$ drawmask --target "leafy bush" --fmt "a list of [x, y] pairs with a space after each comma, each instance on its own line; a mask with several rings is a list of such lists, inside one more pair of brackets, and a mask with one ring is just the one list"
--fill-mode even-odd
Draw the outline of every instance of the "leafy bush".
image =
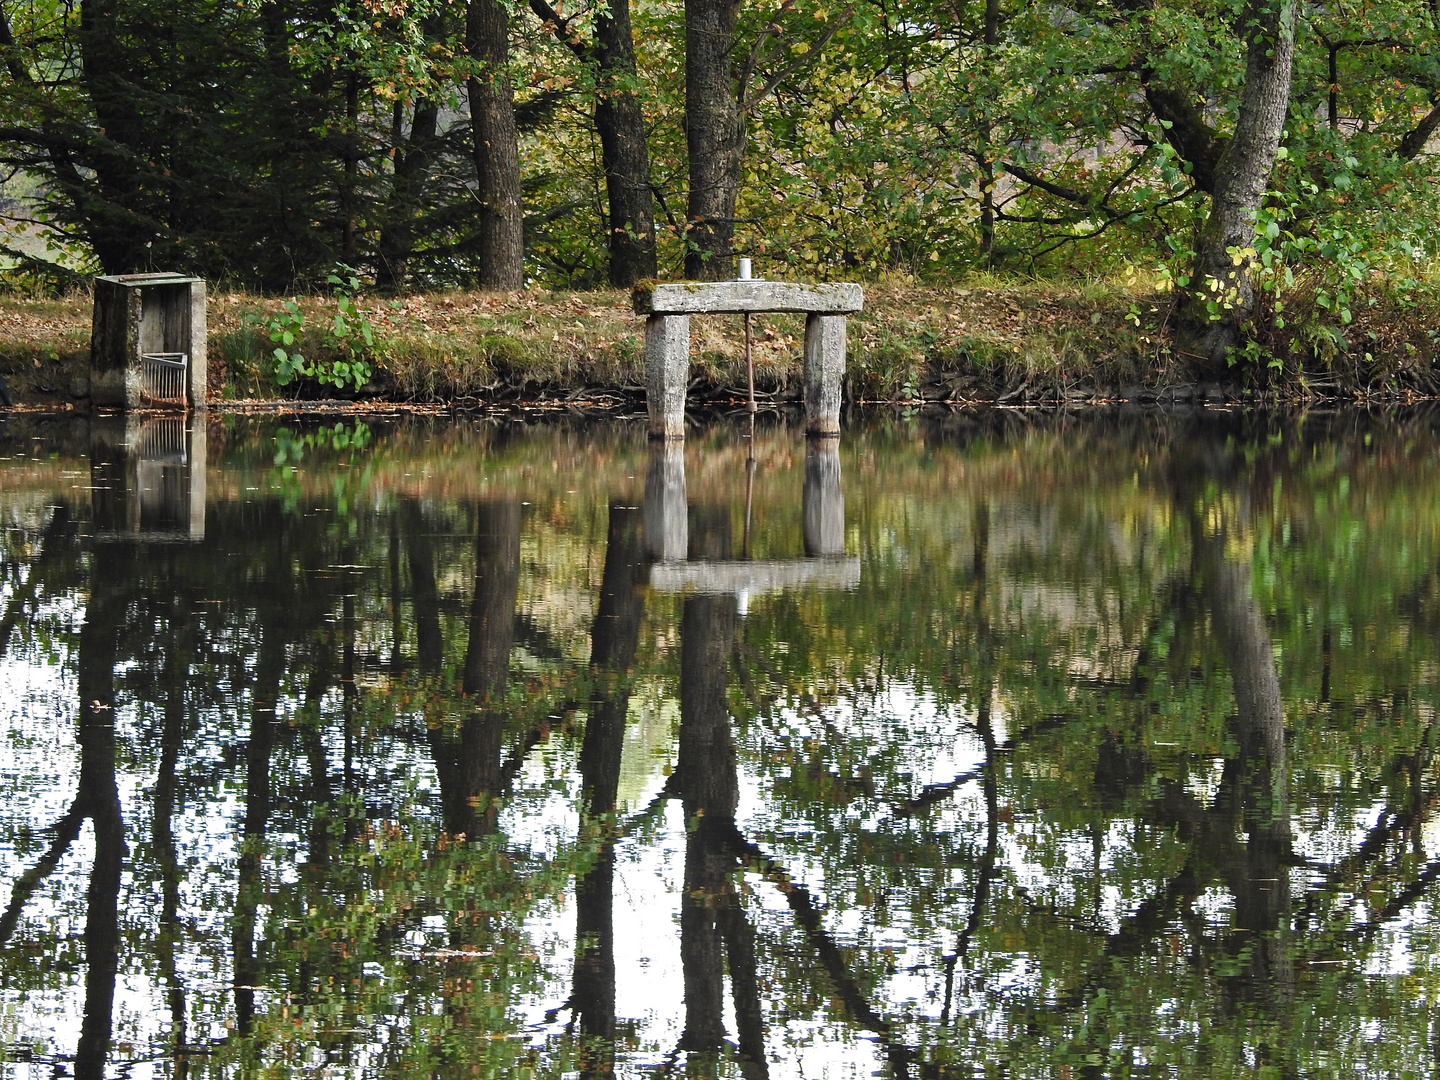
[[287, 387], [303, 380], [310, 380], [320, 385], [359, 390], [369, 382], [375, 371], [372, 362], [375, 345], [374, 329], [367, 315], [355, 302], [360, 286], [357, 274], [348, 266], [328, 275], [326, 282], [334, 286], [334, 310], [312, 339], [318, 337], [319, 348], [330, 356], [309, 359], [299, 349], [307, 331], [307, 316], [295, 298], [286, 301], [280, 310], [264, 316], [247, 316], [273, 345], [269, 361], [269, 376], [278, 387]]

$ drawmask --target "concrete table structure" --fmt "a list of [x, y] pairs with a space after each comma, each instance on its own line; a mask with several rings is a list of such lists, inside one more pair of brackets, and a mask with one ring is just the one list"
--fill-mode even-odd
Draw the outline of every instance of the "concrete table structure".
[[807, 316], [804, 350], [804, 394], [807, 434], [837, 437], [846, 349], [846, 315], [863, 310], [863, 289], [857, 284], [800, 285], [755, 278], [709, 283], [643, 284], [634, 293], [635, 312], [646, 315], [646, 380], [650, 435], [654, 438], [675, 439], [684, 438], [684, 405], [688, 381], [689, 317], [703, 314], [802, 313]]

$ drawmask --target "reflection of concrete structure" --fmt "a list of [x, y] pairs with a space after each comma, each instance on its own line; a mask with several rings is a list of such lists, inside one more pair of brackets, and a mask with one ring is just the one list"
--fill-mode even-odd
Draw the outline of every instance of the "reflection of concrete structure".
[[844, 501], [842, 491], [838, 439], [812, 439], [807, 442], [803, 494], [802, 526], [806, 554], [812, 556], [842, 556], [844, 552]]
[[858, 587], [860, 580], [860, 559], [843, 557], [779, 560], [702, 560], [658, 563], [650, 568], [649, 585], [660, 592], [693, 592], [699, 594], [729, 594], [750, 596], [789, 588], [814, 587], [825, 589], [846, 589]]
[[652, 559], [659, 561], [685, 560], [688, 552], [688, 528], [684, 450], [683, 443], [652, 444], [646, 479], [643, 509], [643, 529], [646, 553]]
[[843, 589], [858, 587], [860, 579], [860, 560], [844, 557], [844, 508], [837, 440], [812, 438], [807, 445], [802, 516], [807, 558], [772, 560], [687, 558], [688, 524], [683, 445], [675, 442], [652, 443], [645, 493], [644, 524], [647, 553], [655, 560], [648, 573], [648, 584], [657, 591], [736, 595], [744, 599], [748, 596], [800, 587]]
[[207, 376], [206, 341], [206, 289], [203, 280], [170, 273], [147, 273], [96, 278], [92, 328], [90, 398], [97, 405], [134, 409], [204, 410]]
[[91, 449], [92, 505], [98, 538], [161, 541], [203, 540], [205, 528], [206, 466], [206, 434], [203, 422], [189, 423], [181, 416], [132, 417], [98, 420], [92, 428]]
[[802, 313], [807, 315], [804, 351], [804, 393], [807, 433], [832, 437], [839, 434], [839, 416], [846, 347], [846, 315], [862, 310], [863, 290], [856, 284], [802, 285], [749, 279], [722, 282], [652, 285], [636, 291], [635, 312], [648, 316], [646, 336], [646, 384], [651, 437], [669, 439], [683, 438], [685, 393], [688, 382], [690, 315], [706, 314]]

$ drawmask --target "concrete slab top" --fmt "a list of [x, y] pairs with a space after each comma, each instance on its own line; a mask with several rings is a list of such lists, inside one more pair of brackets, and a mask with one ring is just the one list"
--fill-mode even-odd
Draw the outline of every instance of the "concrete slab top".
[[811, 285], [779, 282], [760, 279], [748, 279], [716, 282], [643, 283], [635, 288], [633, 295], [635, 313], [645, 315], [780, 313], [849, 314], [863, 309], [863, 288], [854, 282]]
[[142, 287], [156, 285], [181, 284], [200, 282], [202, 279], [169, 272], [152, 272], [120, 275], [100, 276], [99, 280], [127, 287]]

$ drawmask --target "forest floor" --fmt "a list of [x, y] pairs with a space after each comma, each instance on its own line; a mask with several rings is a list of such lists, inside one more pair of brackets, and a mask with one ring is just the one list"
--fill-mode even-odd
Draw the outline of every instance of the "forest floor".
[[[850, 318], [846, 393], [851, 400], [1046, 403], [1114, 400], [1234, 402], [1326, 398], [1411, 400], [1440, 394], [1440, 301], [1363, 301], [1355, 304], [1355, 320], [1341, 331], [1288, 305], [1293, 330], [1264, 342], [1280, 360], [1235, 365], [1218, 378], [1200, 379], [1171, 342], [1172, 296], [1113, 284], [979, 280], [960, 286], [866, 285], [865, 311]], [[374, 329], [376, 374], [359, 398], [468, 406], [538, 400], [584, 401], [595, 406], [630, 404], [643, 397], [644, 323], [625, 292], [530, 292], [511, 294], [446, 292], [357, 300]], [[87, 393], [91, 298], [81, 294], [55, 300], [0, 296], [0, 370], [18, 401], [41, 406], [83, 404]], [[264, 373], [271, 348], [261, 321], [285, 301], [217, 290], [209, 300], [209, 352], [212, 401], [316, 397], [316, 389], [275, 388]], [[692, 319], [692, 396], [719, 402], [744, 396], [744, 332], [739, 315]], [[751, 329], [758, 395], [765, 400], [799, 399], [802, 383], [803, 315], [753, 316]], [[298, 346], [312, 359], [333, 351], [334, 298], [300, 298], [306, 321]]]

